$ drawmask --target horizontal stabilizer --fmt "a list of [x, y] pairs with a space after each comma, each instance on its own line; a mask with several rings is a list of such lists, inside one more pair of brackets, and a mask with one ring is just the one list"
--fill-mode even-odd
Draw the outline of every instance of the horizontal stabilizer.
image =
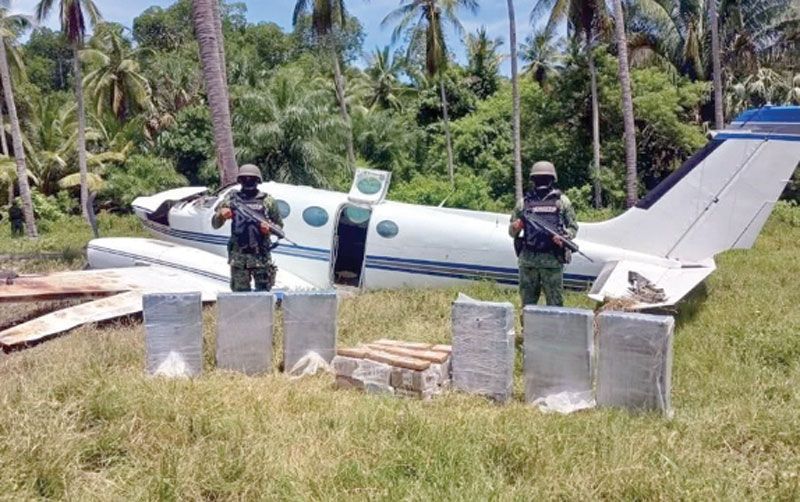
[[658, 265], [626, 260], [607, 263], [599, 275], [588, 296], [597, 301], [608, 301], [616, 299], [633, 301], [632, 308], [639, 309], [661, 307], [674, 305], [717, 268], [711, 259], [697, 265], [671, 268]]

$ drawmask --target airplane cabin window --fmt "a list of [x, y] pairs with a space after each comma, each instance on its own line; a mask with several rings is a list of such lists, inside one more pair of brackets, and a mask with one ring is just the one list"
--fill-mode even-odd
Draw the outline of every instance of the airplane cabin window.
[[304, 221], [309, 225], [315, 227], [321, 227], [325, 225], [328, 221], [329, 216], [326, 210], [320, 207], [316, 206], [310, 206], [303, 211], [302, 216]]
[[399, 229], [396, 223], [390, 220], [384, 220], [379, 222], [376, 228], [379, 235], [385, 238], [391, 238], [395, 237], [399, 233]]
[[381, 190], [382, 186], [381, 180], [373, 176], [367, 176], [358, 181], [356, 185], [359, 191], [367, 195], [373, 195], [377, 193]]
[[353, 206], [349, 206], [344, 210], [346, 218], [351, 222], [357, 225], [363, 224], [369, 220], [371, 214], [370, 210], [364, 208]]
[[289, 205], [286, 201], [278, 199], [276, 201], [280, 215], [283, 219], [287, 218], [291, 212], [291, 209]]

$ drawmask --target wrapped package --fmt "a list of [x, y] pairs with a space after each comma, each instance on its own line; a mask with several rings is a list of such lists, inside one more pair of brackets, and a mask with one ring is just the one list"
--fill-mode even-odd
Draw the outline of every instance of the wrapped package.
[[286, 294], [281, 302], [284, 314], [284, 367], [287, 371], [294, 367], [299, 360], [312, 351], [320, 356], [325, 362], [330, 363], [335, 355], [336, 346], [338, 298], [335, 291], [323, 291], [321, 292], [307, 292]]
[[[580, 309], [537, 306], [525, 306], [524, 311], [524, 374], [526, 402], [540, 404], [549, 409], [554, 409], [553, 403], [565, 403], [564, 411], [574, 411], [583, 407], [591, 407], [593, 402], [592, 391], [593, 375], [592, 371], [593, 343], [594, 334], [593, 325], [594, 315], [592, 311]], [[547, 397], [560, 395], [558, 399]]]
[[216, 353], [217, 366], [221, 369], [239, 371], [249, 375], [272, 372], [272, 347], [275, 299], [271, 293], [263, 292], [243, 293], [219, 293], [217, 303], [218, 307]]
[[203, 360], [202, 355], [203, 342], [202, 329], [201, 293], [172, 293], [170, 294], [148, 294], [143, 296], [143, 313], [146, 335], [146, 369], [149, 374], [171, 377], [189, 377], [199, 375], [202, 371]]
[[596, 392], [598, 405], [620, 407], [636, 410], [655, 410], [671, 416], [670, 394], [671, 390], [672, 342], [675, 321], [672, 317], [630, 313], [612, 312], [604, 312], [598, 316], [599, 333], [598, 340], [597, 385]]
[[515, 348], [514, 341], [514, 306], [509, 303], [488, 302], [476, 301], [461, 293], [452, 308], [452, 382], [454, 387], [465, 392], [480, 394], [502, 402], [507, 401], [512, 396], [514, 355]]

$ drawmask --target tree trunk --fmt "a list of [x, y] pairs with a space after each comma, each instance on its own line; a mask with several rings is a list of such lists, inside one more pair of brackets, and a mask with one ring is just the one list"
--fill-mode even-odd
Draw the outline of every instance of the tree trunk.
[[444, 81], [444, 76], [440, 74], [440, 86], [442, 106], [443, 116], [443, 123], [445, 132], [448, 169], [449, 179], [450, 177], [451, 188], [454, 188], [455, 184], [454, 177], [454, 169], [452, 145], [451, 135], [449, 125], [449, 118], [446, 95]]
[[622, 105], [624, 132], [624, 139], [626, 158], [626, 177], [627, 207], [633, 207], [638, 200], [637, 175], [636, 138], [631, 81], [628, 60], [628, 51], [623, 12], [621, 0], [614, 0], [615, 28], [618, 48], [619, 64], [619, 76], [622, 94]]
[[18, 185], [21, 199], [27, 234], [31, 238], [37, 237], [38, 233], [35, 221], [31, 194], [28, 179], [25, 154], [20, 126], [15, 105], [8, 62], [4, 41], [0, 37], [0, 80], [2, 84], [4, 96], [9, 115], [16, 168]]
[[593, 52], [593, 44], [587, 42], [587, 58], [590, 76], [592, 119], [592, 136], [593, 158], [593, 177], [594, 207], [598, 208], [602, 207], [602, 189], [600, 177], [600, 158], [601, 154], [600, 147], [599, 101], [597, 77], [597, 70], [595, 64]]
[[[228, 104], [228, 112], [230, 115], [230, 97], [227, 86], [228, 81], [227, 76], [227, 69], [224, 46], [224, 38], [222, 30], [221, 17], [221, 6], [219, 0], [211, 0], [212, 4], [211, 6], [214, 23], [214, 27], [217, 39], [217, 46], [219, 57], [220, 71], [223, 78], [225, 95], [224, 101]], [[218, 166], [224, 165], [224, 161], [221, 153], [218, 149], [216, 153]], [[237, 175], [238, 173], [238, 165], [237, 167]]]
[[2, 154], [9, 157], [9, 152], [5, 130], [3, 118], [2, 110], [0, 107], [0, 147], [2, 150]]
[[512, 96], [513, 104], [512, 117], [514, 162], [515, 195], [517, 202], [523, 201], [523, 184], [521, 154], [520, 110], [520, 95], [518, 79], [518, 62], [516, 33], [515, 16], [513, 0], [508, 0], [509, 28], [510, 32], [511, 62]]
[[88, 176], [87, 157], [85, 135], [86, 122], [82, 81], [82, 74], [79, 56], [79, 49], [77, 41], [73, 46], [74, 72], [76, 99], [78, 123], [77, 138], [77, 147], [79, 168], [80, 184], [80, 204], [83, 217], [88, 221], [88, 215], [86, 211], [86, 203], [88, 199]]
[[348, 168], [353, 171], [355, 164], [355, 158], [352, 126], [346, 103], [345, 88], [344, 78], [342, 74], [338, 55], [335, 46], [331, 48], [333, 64], [335, 90], [340, 110], [340, 114], [345, 124], [347, 134], [346, 141]]
[[232, 128], [227, 88], [220, 59], [221, 42], [218, 38], [216, 26], [214, 19], [214, 10], [217, 6], [216, 0], [192, 0], [192, 18], [198, 43], [200, 59], [205, 84], [208, 103], [211, 114], [213, 132], [220, 170], [220, 181], [222, 186], [235, 183], [238, 172], [235, 156], [232, 134]]
[[715, 130], [722, 130], [724, 127], [724, 109], [721, 70], [719, 34], [718, 29], [718, 23], [717, 0], [710, 0], [709, 11], [711, 30], [712, 57], [713, 73], [714, 99], [715, 125]]

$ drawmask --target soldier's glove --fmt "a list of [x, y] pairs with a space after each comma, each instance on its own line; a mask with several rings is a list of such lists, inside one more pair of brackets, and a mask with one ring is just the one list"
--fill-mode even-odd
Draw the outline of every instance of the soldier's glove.
[[260, 226], [260, 232], [264, 235], [266, 236], [270, 234], [270, 227], [265, 223], [261, 223]]
[[220, 215], [224, 220], [228, 220], [233, 218], [233, 211], [229, 208], [222, 208], [220, 211]]

